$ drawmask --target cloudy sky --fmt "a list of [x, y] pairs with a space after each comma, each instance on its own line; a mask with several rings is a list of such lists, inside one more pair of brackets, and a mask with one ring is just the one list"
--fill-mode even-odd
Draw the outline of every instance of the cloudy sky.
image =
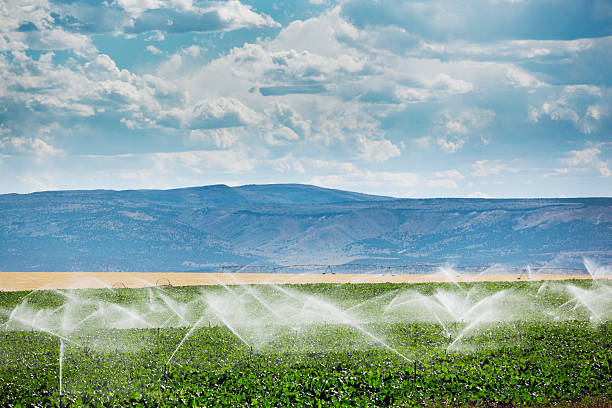
[[123, 0], [0, 0], [0, 193], [64, 189], [96, 189], [168, 188], [210, 184], [299, 183], [405, 197], [522, 197], [611, 196], [612, 185], [612, 2], [603, 0], [479, 0], [467, 1], [347, 0], [275, 1]]

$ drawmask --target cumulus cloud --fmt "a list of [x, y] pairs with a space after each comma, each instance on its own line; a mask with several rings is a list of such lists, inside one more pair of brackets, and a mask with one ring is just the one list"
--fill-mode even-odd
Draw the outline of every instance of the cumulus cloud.
[[190, 131], [189, 136], [192, 141], [200, 142], [203, 141], [211, 143], [217, 148], [226, 149], [231, 148], [236, 145], [240, 137], [233, 129], [227, 128], [221, 128], [219, 129], [198, 129]]
[[287, 127], [283, 126], [276, 126], [273, 124], [269, 124], [259, 129], [259, 133], [268, 146], [284, 146], [290, 143], [289, 142], [298, 140], [301, 137], [291, 129]]
[[610, 114], [609, 104], [612, 99], [612, 94], [608, 89], [591, 85], [568, 85], [556, 90], [539, 106], [530, 106], [529, 111], [529, 120], [533, 123], [538, 123], [543, 118], [555, 121], [562, 121], [569, 122], [582, 133], [586, 134], [590, 134], [598, 130], [603, 120], [607, 118]]
[[78, 0], [67, 2], [51, 2], [44, 0], [37, 0], [27, 4], [14, 0], [7, 0], [0, 5], [0, 26], [14, 49], [20, 46], [35, 49], [62, 49], [93, 48], [87, 35], [92, 33], [131, 34], [154, 32], [157, 40], [163, 39], [163, 33], [208, 32], [221, 32], [245, 28], [276, 27], [280, 26], [270, 16], [256, 12], [250, 5], [246, 5], [237, 0], [223, 1], [213, 1], [195, 4], [190, 0], [181, 1], [151, 0], [136, 1], [120, 0], [116, 2], [90, 2]]
[[147, 50], [153, 54], [158, 55], [163, 55], [163, 51], [160, 50], [160, 49], [153, 45], [148, 45], [146, 48]]
[[[128, 156], [104, 161], [123, 168], [120, 178], [141, 183], [166, 171], [182, 183], [203, 182], [207, 173], [229, 176], [255, 170], [303, 181], [307, 173], [312, 182], [344, 188], [405, 195], [455, 190], [464, 185], [475, 191], [469, 177], [516, 178], [515, 161], [502, 160], [506, 152], [498, 143], [506, 143], [530, 156], [532, 148], [571, 141], [586, 133], [598, 153], [580, 149], [540, 171], [559, 176], [587, 174], [590, 169], [605, 177], [609, 166], [602, 142], [610, 132], [611, 81], [604, 67], [610, 64], [612, 37], [578, 38], [607, 31], [605, 20], [590, 14], [581, 34], [572, 25], [544, 26], [536, 33], [532, 20], [510, 27], [500, 16], [514, 21], [537, 4], [544, 10], [533, 19], [561, 19], [561, 14], [533, 1], [513, 4], [477, 0], [461, 7], [443, 0], [428, 2], [387, 1], [376, 5], [360, 0], [345, 0], [326, 9], [305, 4], [292, 12], [302, 13], [289, 22], [289, 5], [280, 3], [266, 16], [253, 3], [180, 0], [122, 0], [107, 2], [33, 0], [27, 3], [7, 0], [0, 4], [0, 124], [10, 132], [0, 136], [5, 150], [29, 156], [59, 157], [72, 140], [90, 138], [93, 145], [81, 141], [74, 145], [94, 150], [108, 142], [110, 148], [133, 156], [137, 139], [138, 149], [157, 151], [161, 146], [175, 146], [179, 153], [162, 152], [159, 156], [136, 155], [140, 168], [130, 168]], [[44, 134], [38, 130], [57, 120], [63, 127]], [[572, 22], [586, 16], [590, 3], [575, 15], [566, 14]], [[227, 161], [244, 160], [245, 165], [216, 163], [213, 152]], [[128, 51], [116, 52], [117, 42], [129, 37]], [[411, 173], [412, 168], [447, 169], [451, 165], [458, 169]], [[236, 35], [223, 35], [225, 31], [247, 28]], [[574, 7], [562, 0], [558, 8], [568, 10]], [[487, 21], [473, 13], [483, 11], [489, 13]], [[101, 168], [90, 180], [103, 177]], [[524, 142], [538, 137], [538, 145]], [[438, 149], [454, 154], [440, 155]]]
[[454, 135], [446, 135], [437, 139], [438, 146], [444, 150], [449, 153], [454, 153], [461, 149], [465, 143], [466, 139], [458, 135]]
[[609, 168], [607, 161], [602, 160], [601, 155], [601, 150], [596, 147], [592, 147], [581, 150], [573, 150], [567, 153], [569, 157], [561, 160], [565, 164], [572, 166], [586, 165], [594, 167], [599, 173], [601, 175], [608, 178], [612, 173]]
[[373, 95], [378, 97], [381, 100], [390, 103], [411, 103], [440, 100], [455, 95], [465, 94], [473, 91], [473, 83], [456, 78], [446, 73], [438, 73], [432, 76], [428, 74], [424, 73], [411, 78], [403, 78], [407, 82], [414, 82], [414, 84], [408, 85], [397, 85], [390, 89], [388, 85], [381, 89], [384, 92], [376, 91]]
[[388, 140], [384, 139], [370, 139], [362, 135], [357, 139], [358, 147], [361, 153], [360, 157], [369, 162], [383, 162], [391, 158], [399, 156], [401, 154], [398, 147]]
[[252, 8], [237, 1], [229, 1], [225, 2], [213, 2], [207, 7], [197, 7], [192, 5], [180, 8], [162, 7], [161, 2], [137, 2], [138, 6], [125, 9], [133, 16], [123, 29], [128, 33], [140, 33], [154, 31], [158, 31], [170, 33], [201, 32], [229, 31], [241, 28], [266, 27], [275, 27], [280, 26], [271, 17], [254, 12]]
[[293, 172], [300, 174], [304, 174], [306, 172], [303, 165], [302, 161], [298, 159], [294, 158], [292, 154], [289, 154], [285, 156], [277, 159], [268, 160], [268, 163], [277, 171], [282, 173]]
[[[467, 141], [470, 134], [479, 132], [486, 128], [491, 123], [495, 117], [495, 113], [493, 111], [474, 108], [460, 113], [459, 115], [452, 115], [448, 113], [444, 114], [437, 128], [437, 132], [442, 133], [437, 139], [438, 145], [444, 150], [450, 153], [454, 153], [461, 149]], [[489, 141], [481, 134], [481, 140], [486, 143]]]
[[469, 92], [473, 90], [473, 86], [471, 83], [458, 79], [454, 78], [446, 73], [441, 73], [436, 75], [433, 79], [425, 81], [427, 87], [441, 90], [445, 91], [450, 94], [460, 94]]
[[41, 138], [37, 137], [8, 137], [0, 140], [0, 148], [7, 149], [13, 149], [16, 151], [24, 153], [30, 153], [38, 156], [55, 155], [60, 155], [64, 153], [61, 149], [57, 149]]
[[166, 126], [191, 129], [204, 129], [225, 128], [238, 126], [253, 125], [257, 123], [261, 116], [234, 98], [225, 98], [221, 97], [213, 100], [201, 100], [194, 105], [183, 108], [175, 108], [165, 111], [160, 112], [158, 123]]
[[53, 60], [54, 53], [46, 53], [36, 59], [21, 52], [14, 51], [11, 63], [5, 60], [0, 74], [0, 80], [7, 85], [2, 95], [13, 103], [35, 112], [40, 116], [78, 116], [85, 117], [102, 114], [112, 107], [111, 115], [119, 111], [130, 112], [156, 111], [160, 108], [156, 98], [158, 92], [153, 84], [143, 78], [128, 71], [119, 69], [111, 58], [104, 54], [95, 55], [82, 66], [68, 60], [65, 64], [55, 64]]
[[506, 75], [506, 79], [508, 83], [515, 87], [534, 88], [545, 86], [545, 83], [539, 81], [536, 77], [529, 73], [515, 66], [508, 66]]
[[290, 106], [282, 103], [276, 102], [267, 112], [270, 118], [277, 123], [289, 129], [299, 137], [306, 137], [310, 135], [311, 122], [307, 120], [302, 119], [300, 115]]
[[291, 93], [289, 87], [295, 87], [295, 93], [306, 93], [310, 89], [316, 93], [320, 93], [324, 84], [339, 76], [361, 73], [364, 68], [365, 61], [354, 55], [344, 54], [333, 56], [320, 55], [307, 50], [300, 51], [293, 49], [275, 51], [259, 44], [246, 44], [242, 47], [233, 49], [221, 62], [225, 63], [235, 75], [248, 78], [257, 78], [267, 83], [259, 86], [266, 92], [278, 94], [281, 92], [274, 92], [275, 86], [284, 86], [283, 94]]
[[0, 51], [51, 50], [72, 50], [81, 55], [89, 55], [97, 50], [88, 36], [68, 30], [54, 23], [51, 9], [52, 5], [45, 0], [36, 0], [26, 3], [16, 0], [6, 0], [0, 3]]

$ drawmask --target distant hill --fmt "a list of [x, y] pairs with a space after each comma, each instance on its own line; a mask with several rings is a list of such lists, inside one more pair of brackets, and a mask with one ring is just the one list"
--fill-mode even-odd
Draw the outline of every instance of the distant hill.
[[235, 264], [283, 265], [297, 263], [338, 263], [355, 262], [385, 264], [440, 263], [466, 264], [543, 265], [573, 267], [581, 264], [584, 256], [605, 264], [612, 263], [612, 198], [540, 199], [398, 199], [296, 184], [281, 185], [253, 185], [234, 187], [219, 185], [168, 190], [90, 191], [64, 191], [0, 195], [0, 270], [9, 271], [185, 271], [206, 270], [212, 265]]

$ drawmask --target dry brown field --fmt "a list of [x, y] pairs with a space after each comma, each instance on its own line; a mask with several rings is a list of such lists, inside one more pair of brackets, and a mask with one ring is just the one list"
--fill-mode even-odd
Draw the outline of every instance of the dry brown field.
[[530, 281], [580, 279], [591, 279], [590, 275], [578, 274], [539, 274], [531, 275], [506, 273], [496, 274], [468, 274], [464, 273], [453, 275], [429, 274], [322, 274], [304, 273], [300, 274], [278, 273], [184, 273], [122, 272], [0, 272], [0, 290], [7, 291], [46, 289], [109, 288], [163, 286], [171, 285], [175, 286], [257, 284], [357, 283], [416, 283], [453, 281], [460, 282], [491, 281]]

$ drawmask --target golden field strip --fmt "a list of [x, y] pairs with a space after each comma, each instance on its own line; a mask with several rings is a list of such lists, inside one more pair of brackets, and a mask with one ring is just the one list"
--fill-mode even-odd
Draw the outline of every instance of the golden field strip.
[[[0, 272], [0, 290], [7, 291], [46, 289], [115, 288], [130, 287], [130, 288], [171, 285], [173, 286], [263, 284], [354, 283], [417, 283], [454, 281], [458, 282], [495, 281], [528, 281], [582, 279], [591, 279], [590, 275], [580, 274], [537, 274], [530, 276], [523, 274], [502, 273], [498, 274], [458, 274], [451, 276], [433, 273], [434, 274], [322, 274], [304, 273], [300, 274], [280, 273], [181, 273], [125, 272]], [[609, 280], [612, 276], [606, 276]]]

